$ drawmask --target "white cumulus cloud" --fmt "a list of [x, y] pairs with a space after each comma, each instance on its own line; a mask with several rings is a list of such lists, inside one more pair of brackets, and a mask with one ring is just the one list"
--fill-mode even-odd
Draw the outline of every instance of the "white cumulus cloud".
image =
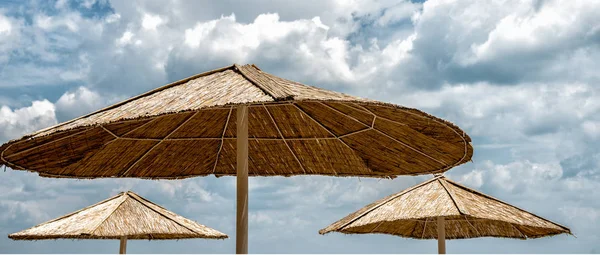
[[82, 86], [71, 92], [66, 92], [59, 98], [55, 104], [57, 116], [61, 121], [66, 121], [70, 119], [84, 115], [100, 109], [108, 103], [113, 101], [115, 99], [105, 98], [96, 92]]
[[156, 15], [149, 14], [145, 14], [142, 20], [142, 27], [147, 30], [156, 30], [157, 26], [158, 26], [164, 23], [164, 21], [160, 16]]
[[7, 106], [0, 107], [0, 139], [4, 141], [11, 139], [15, 139], [21, 136], [34, 131], [56, 124], [57, 122], [55, 115], [55, 106], [50, 102], [46, 100], [40, 101], [33, 101], [31, 106], [14, 109], [12, 109]]

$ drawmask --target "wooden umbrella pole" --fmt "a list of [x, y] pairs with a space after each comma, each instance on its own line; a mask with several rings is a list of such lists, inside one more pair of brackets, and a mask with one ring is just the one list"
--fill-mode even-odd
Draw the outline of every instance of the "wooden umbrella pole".
[[128, 237], [121, 237], [120, 240], [120, 245], [119, 254], [126, 254], [127, 238]]
[[444, 254], [446, 253], [445, 240], [445, 218], [442, 216], [438, 216], [437, 219], [437, 229], [438, 249], [438, 254]]
[[237, 196], [236, 219], [236, 254], [248, 254], [248, 108], [245, 104], [237, 107], [237, 169]]

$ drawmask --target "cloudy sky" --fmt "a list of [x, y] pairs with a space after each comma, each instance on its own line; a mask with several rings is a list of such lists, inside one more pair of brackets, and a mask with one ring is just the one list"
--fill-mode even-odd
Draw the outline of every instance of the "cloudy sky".
[[[528, 241], [484, 238], [446, 242], [450, 253], [600, 253], [600, 61], [600, 1], [504, 0], [485, 1], [469, 0], [391, 1], [337, 0], [275, 1], [190, 1], [178, 0], [128, 1], [84, 0], [39, 1], [1, 0], [0, 5], [0, 143], [83, 114], [186, 76], [235, 63], [254, 63], [267, 72], [320, 87], [417, 108], [456, 123], [472, 137], [475, 153], [472, 162], [446, 172], [450, 178], [571, 228], [577, 237], [561, 236]], [[257, 178], [250, 179], [250, 253], [436, 253], [436, 240], [422, 241], [383, 235], [318, 235], [317, 230], [377, 199], [426, 180], [430, 175], [383, 180], [321, 177]], [[34, 174], [8, 169], [0, 174], [0, 252], [17, 253], [116, 253], [118, 241], [53, 241], [19, 242], [8, 239], [6, 235], [81, 208], [128, 189], [182, 215], [234, 236], [235, 179], [209, 177], [175, 181], [45, 179]], [[234, 253], [235, 238], [224, 241], [206, 240], [170, 241], [130, 241], [127, 250], [136, 253]]]

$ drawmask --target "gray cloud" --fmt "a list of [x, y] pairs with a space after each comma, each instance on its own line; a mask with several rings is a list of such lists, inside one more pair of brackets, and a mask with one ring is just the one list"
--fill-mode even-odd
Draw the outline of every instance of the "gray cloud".
[[[262, 69], [284, 77], [327, 88], [422, 109], [458, 124], [472, 136], [475, 149], [474, 162], [448, 171], [450, 177], [506, 201], [571, 227], [578, 238], [564, 236], [529, 241], [484, 239], [449, 241], [448, 251], [461, 253], [480, 252], [566, 253], [597, 251], [600, 204], [596, 202], [599, 188], [600, 113], [597, 64], [599, 52], [598, 4], [588, 1], [514, 1], [505, 3], [431, 0], [422, 4], [392, 1], [318, 1], [282, 2], [278, 1], [172, 2], [168, 9], [163, 1], [61, 1], [51, 4], [33, 1], [23, 7], [7, 5], [0, 10], [0, 142], [77, 116], [185, 76], [237, 62], [258, 64]], [[250, 209], [250, 252], [388, 253], [435, 252], [435, 241], [417, 241], [382, 235], [317, 235], [317, 230], [375, 200], [430, 178], [425, 176], [383, 180], [317, 177], [251, 178]], [[61, 180], [41, 178], [34, 174], [9, 170], [0, 177], [0, 207], [5, 213], [0, 218], [0, 237], [101, 200], [128, 188], [178, 213], [234, 236], [235, 181], [230, 177], [210, 177], [176, 181], [114, 180]], [[42, 241], [25, 244], [0, 238], [0, 250], [8, 252], [116, 252], [116, 241]], [[134, 252], [233, 252], [234, 238], [224, 241], [201, 240], [152, 242], [132, 241], [128, 247]]]
[[[524, 81], [546, 81], [567, 80], [571, 82], [582, 79], [574, 76], [564, 77], [565, 72], [546, 72], [560, 64], [563, 71], [570, 68], [568, 63], [577, 62], [575, 55], [581, 51], [592, 51], [596, 55], [599, 49], [595, 42], [598, 32], [598, 16], [594, 14], [599, 6], [580, 1], [566, 8], [561, 1], [547, 1], [543, 4], [526, 2], [515, 2], [508, 4], [497, 2], [467, 2], [455, 3], [444, 1], [424, 3], [423, 12], [416, 24], [416, 32], [419, 36], [415, 43], [414, 54], [428, 66], [428, 71], [438, 72], [441, 80], [456, 83], [487, 81], [499, 84], [514, 84]], [[576, 16], [578, 19], [569, 19]]]

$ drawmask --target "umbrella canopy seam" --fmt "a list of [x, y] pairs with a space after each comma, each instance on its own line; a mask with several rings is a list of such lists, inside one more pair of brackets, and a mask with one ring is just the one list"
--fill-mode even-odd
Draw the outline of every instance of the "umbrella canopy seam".
[[[39, 224], [32, 227], [33, 228], [46, 224], [54, 222], [71, 216], [88, 209], [105, 203], [114, 199], [118, 198], [120, 196], [114, 196], [101, 201], [92, 205], [88, 206], [76, 211], [69, 213], [58, 218], [47, 221]], [[122, 193], [121, 191], [119, 194]]]
[[166, 136], [157, 143], [155, 144], [151, 147], [141, 156], [132, 164], [124, 171], [118, 174], [118, 176], [123, 176], [125, 175], [135, 166], [143, 159], [155, 148], [165, 141], [165, 139], [167, 139], [190, 120], [199, 113], [198, 111], [193, 114], [190, 114], [185, 120], [174, 129]]
[[221, 135], [219, 147], [217, 152], [215, 162], [213, 166], [212, 174], [214, 174], [216, 170], [219, 158], [222, 150], [225, 137], [225, 134], [230, 121], [233, 110], [233, 106], [232, 105], [229, 109], [228, 115]]
[[[463, 140], [464, 146], [464, 152], [463, 157], [452, 166], [449, 166], [447, 169], [451, 168], [460, 164], [462, 164], [459, 162], [462, 162], [467, 155], [468, 147], [467, 149], [468, 144], [467, 140], [465, 138], [466, 135], [464, 131], [462, 131], [463, 133], [462, 135], [457, 132], [454, 127], [447, 125], [447, 123], [444, 123], [446, 127], [447, 127], [452, 130]], [[358, 105], [359, 106], [367, 111], [374, 116], [371, 127], [372, 126], [374, 129], [375, 122], [377, 115], [365, 107]], [[382, 117], [379, 117], [389, 121], [403, 125], [407, 125], [403, 123], [402, 123]], [[423, 117], [411, 112], [403, 110], [400, 111], [402, 111], [413, 115], [419, 117]], [[433, 119], [436, 121], [438, 120]]]
[[152, 117], [145, 123], [137, 127], [132, 129], [125, 133], [119, 136], [119, 138], [123, 139], [124, 137], [148, 126], [153, 124], [153, 123], [159, 119], [158, 116], [156, 117]]
[[507, 203], [494, 197], [488, 195], [472, 189], [457, 183], [451, 180], [447, 179], [444, 179], [448, 182], [458, 187], [468, 191], [485, 197], [514, 208], [518, 210], [532, 215], [540, 219], [546, 220], [547, 221], [553, 224], [566, 230], [568, 230], [569, 234], [571, 234], [571, 233], [570, 229], [564, 226], [549, 220], [547, 220], [533, 213], [524, 210], [516, 206]]
[[428, 223], [433, 219], [443, 220], [446, 224], [447, 239], [454, 239], [490, 236], [500, 236], [523, 239], [536, 238], [564, 233], [572, 235], [571, 231], [567, 228], [516, 207], [486, 196], [447, 179], [441, 174], [418, 185], [387, 197], [368, 205], [320, 230], [320, 235], [335, 231], [349, 234], [382, 233], [414, 238], [435, 238], [435, 224], [432, 228]]
[[[467, 142], [464, 138], [464, 132], [463, 130], [463, 135], [458, 134], [458, 132], [451, 127], [446, 125], [449, 129], [453, 130], [457, 135], [462, 138], [464, 145], [464, 153], [462, 158], [453, 165], [451, 166], [447, 166], [446, 168], [448, 169], [455, 166], [460, 164], [464, 159], [467, 155]], [[366, 108], [361, 106], [361, 108], [365, 109], [368, 113], [373, 115], [374, 116], [372, 121], [371, 128], [378, 132], [383, 133], [375, 128], [375, 121], [377, 117], [377, 115], [371, 111]], [[406, 124], [404, 123], [399, 122], [383, 117], [379, 117], [382, 119], [406, 126]], [[321, 102], [318, 102], [326, 106], [338, 112], [340, 111], [328, 105]], [[423, 117], [407, 111], [402, 111], [419, 117]], [[442, 161], [441, 163], [445, 165], [446, 163]], [[434, 158], [433, 158], [431, 159], [438, 160]], [[364, 131], [368, 130], [367, 128], [366, 130], [362, 130]], [[416, 149], [412, 148], [410, 148], [414, 150]], [[356, 120], [355, 118], [352, 119]]]
[[121, 200], [114, 208], [110, 213], [107, 213], [103, 220], [99, 222], [96, 226], [92, 228], [88, 231], [85, 232], [88, 232], [84, 234], [87, 234], [92, 235], [97, 229], [100, 226], [113, 214], [114, 214], [117, 209], [124, 203], [127, 198], [127, 192], [122, 192], [122, 195], [115, 199], [121, 199]]
[[[334, 133], [328, 128], [319, 121], [317, 120], [303, 109], [295, 104], [293, 103], [292, 105], [297, 109], [302, 112], [312, 120], [316, 123], [322, 128], [326, 130], [332, 136], [343, 144], [353, 152], [355, 153], [355, 150], [345, 142], [341, 139]], [[370, 170], [372, 171], [371, 167], [370, 169], [365, 163], [365, 167]], [[333, 170], [336, 176], [337, 175], [337, 171], [336, 173], [334, 168]]]
[[[373, 121], [371, 125], [372, 126], [370, 126], [351, 116], [346, 116], [349, 118], [363, 125], [367, 128], [374, 128], [374, 119]], [[340, 114], [344, 114], [344, 113], [333, 107], [331, 107], [331, 106], [319, 101], [318, 103]], [[404, 125], [406, 124], [401, 124]], [[374, 118], [375, 120], [375, 117]]]
[[444, 178], [438, 178], [437, 180], [448, 194], [454, 204], [459, 212], [459, 213], [465, 215], [469, 213], [465, 211], [462, 205], [463, 204], [459, 205], [459, 204], [455, 198], [453, 193], [446, 185], [444, 181]]
[[[117, 177], [135, 177], [155, 179], [176, 179], [213, 174], [217, 176], [235, 175], [231, 168], [232, 152], [230, 122], [231, 116], [218, 108], [230, 111], [237, 105], [248, 105], [253, 116], [250, 124], [256, 134], [249, 137], [249, 141], [276, 141], [263, 144], [273, 146], [270, 150], [252, 142], [251, 154], [259, 156], [259, 165], [251, 166], [250, 176], [277, 175], [286, 176], [312, 174], [338, 176], [366, 176], [383, 178], [443, 172], [452, 167], [467, 162], [472, 154], [470, 138], [454, 124], [418, 110], [329, 91], [281, 78], [264, 72], [254, 65], [233, 65], [211, 71], [175, 82], [114, 105], [65, 123], [8, 142], [0, 146], [0, 164], [35, 172], [44, 177], [112, 178]], [[166, 148], [175, 149], [187, 157], [202, 156], [203, 162], [192, 163], [192, 159], [184, 158], [181, 163], [173, 163], [174, 154], [161, 154]], [[212, 118], [209, 124], [198, 131], [191, 130], [201, 122], [197, 115], [202, 113], [202, 118]], [[140, 151], [124, 153], [122, 146], [140, 146]], [[369, 146], [376, 146], [386, 153], [378, 155], [369, 150]], [[152, 169], [162, 166], [174, 168], [164, 173]], [[98, 169], [103, 160], [113, 160], [105, 169]], [[49, 160], [33, 159], [39, 150]], [[217, 137], [217, 125], [221, 125], [226, 122], [222, 133]], [[316, 162], [328, 158], [335, 160], [325, 165]], [[278, 162], [270, 164], [262, 162], [272, 157]], [[278, 164], [288, 171], [279, 171], [273, 168]], [[255, 112], [259, 106], [269, 114]], [[195, 150], [185, 145], [203, 145]], [[85, 169], [85, 173], [75, 174], [81, 168]], [[193, 121], [194, 125], [183, 126], [189, 121]], [[265, 153], [278, 151], [278, 156]], [[407, 155], [398, 158], [398, 153]], [[328, 149], [319, 151], [324, 145]], [[154, 155], [151, 160], [147, 155]], [[205, 163], [212, 160], [214, 164]]]
[[[426, 218], [423, 228], [422, 235], [421, 234], [421, 239], [423, 239], [423, 237], [424, 237], [427, 224], [427, 223], [429, 219], [430, 218]], [[417, 226], [418, 225], [415, 225], [415, 230]], [[414, 233], [414, 230], [413, 231]]]
[[[324, 100], [302, 99], [298, 99], [294, 100], [278, 101], [269, 102], [268, 105], [274, 105], [298, 102], [332, 102], [359, 103], [368, 104], [397, 110], [419, 117], [426, 117], [453, 130], [458, 136], [468, 138], [464, 140], [468, 143], [471, 139], [461, 130], [463, 134], [459, 134], [455, 129], [460, 129], [459, 127], [452, 123], [421, 111], [417, 109], [414, 109], [388, 103], [366, 100], [362, 101], [358, 100], [342, 100], [336, 99]], [[172, 112], [166, 112], [154, 115], [140, 116], [133, 118], [127, 118], [117, 119], [103, 124], [109, 124], [121, 122], [137, 121], [140, 118], [154, 119], [166, 115], [202, 110], [229, 109], [226, 106], [246, 105], [254, 103], [266, 103], [259, 101], [245, 103], [230, 103], [225, 105], [221, 105], [205, 107]], [[14, 139], [6, 142], [3, 146], [32, 137], [36, 137], [40, 134], [51, 129], [56, 128], [91, 115], [120, 106], [119, 103], [98, 111], [75, 119], [46, 128], [25, 136], [19, 139]], [[402, 125], [407, 125], [381, 116], [375, 116], [382, 119], [383, 119]], [[91, 128], [99, 126], [98, 124], [88, 124], [80, 126], [81, 127]], [[407, 110], [418, 111], [424, 115], [418, 115]], [[68, 131], [78, 128], [76, 127], [59, 131]], [[46, 136], [53, 133], [49, 133], [38, 137]], [[247, 107], [258, 107], [255, 105], [250, 105]], [[130, 100], [122, 102], [122, 103], [126, 103]], [[76, 134], [71, 134], [68, 136], [72, 136]], [[361, 111], [366, 112], [368, 111], [361, 110]]]
[[[266, 111], [275, 127], [281, 139], [284, 143], [290, 152], [294, 157], [294, 158], [297, 162], [301, 168], [304, 174], [306, 174], [307, 173], [305, 168], [303, 164], [301, 162], [296, 154], [292, 149], [286, 140], [286, 139], [283, 135], [279, 127], [272, 114], [263, 103], [262, 105], [265, 111]], [[334, 169], [334, 172], [337, 176], [337, 174]]]
[[[375, 128], [375, 117], [374, 118], [370, 129], [372, 129], [384, 135], [409, 148], [442, 164], [443, 165], [448, 165], [443, 160], [439, 160], [423, 152], [404, 143]], [[463, 140], [465, 144], [465, 150], [462, 158], [457, 163], [462, 161], [466, 155], [467, 154], [466, 141], [463, 137], [459, 135]], [[339, 113], [341, 113], [340, 111], [328, 105], [321, 102], [317, 102]], [[406, 124], [384, 118], [381, 118], [396, 123], [403, 125], [407, 125]], [[362, 123], [351, 116], [348, 116], [351, 118], [360, 123]], [[457, 164], [451, 166], [447, 166], [445, 167], [450, 168], [456, 165]], [[367, 130], [361, 130], [364, 131], [369, 130], [369, 128], [365, 129]], [[374, 116], [376, 116], [375, 114], [371, 112]]]
[[155, 206], [157, 206], [164, 210], [166, 210], [166, 209], [162, 207], [157, 205], [154, 203], [141, 198], [135, 194], [133, 194], [129, 196], [131, 197], [135, 200], [143, 204], [148, 208], [166, 218], [187, 229], [191, 231], [192, 232], [202, 235], [204, 235], [204, 233], [200, 233], [195, 230], [192, 229], [187, 226], [186, 226], [173, 218], [172, 217], [165, 214], [156, 210], [150, 206], [149, 206], [145, 203], [149, 203]]
[[119, 138], [119, 136], [118, 136], [106, 128], [104, 125], [100, 125], [101, 128], [105, 131], [111, 135], [116, 138]]
[[[336, 229], [336, 230], [340, 230], [356, 221], [357, 220], [367, 214], [383, 205], [411, 191], [427, 184], [436, 180], [441, 177], [436, 177], [420, 184], [414, 186], [385, 200], [380, 203], [375, 205], [359, 215], [358, 215], [351, 220]], [[320, 234], [324, 234], [326, 233], [322, 233]]]
[[[409, 111], [403, 110], [404, 107], [396, 105], [391, 105], [386, 103], [365, 101], [347, 100], [317, 100], [303, 99], [303, 100], [268, 102], [258, 102], [267, 106], [271, 106], [287, 104], [293, 105], [296, 102], [313, 102], [317, 103], [330, 102], [359, 103], [364, 103], [371, 104], [390, 109], [398, 110], [408, 114], [423, 118], [427, 117], [432, 118], [436, 122], [448, 128], [460, 137], [462, 137], [464, 145], [469, 144], [469, 141], [464, 138], [465, 134], [462, 135], [453, 129], [458, 128], [454, 124], [423, 112], [421, 112], [423, 116], [418, 115]], [[240, 104], [231, 103], [226, 107], [221, 106], [207, 107], [199, 109], [192, 109], [174, 112], [165, 112], [160, 114], [149, 116], [139, 116], [142, 118], [149, 121], [138, 127], [129, 131], [121, 136], [121, 137], [139, 129], [149, 124], [160, 117], [167, 115], [190, 112], [195, 112], [201, 110], [230, 109], [229, 108]], [[135, 119], [124, 118], [101, 124], [89, 124], [80, 127], [85, 129], [80, 131], [48, 142], [51, 143], [66, 139], [86, 131], [89, 129], [103, 125], [124, 122], [130, 122], [137, 121], [140, 119]], [[58, 127], [68, 123], [67, 122], [41, 130], [29, 135], [27, 135], [20, 139], [14, 139], [4, 144], [6, 146], [13, 144], [15, 142], [32, 137], [49, 129]], [[374, 123], [375, 118], [382, 119], [401, 125], [406, 126], [406, 124], [380, 116], [375, 115], [373, 121]], [[21, 154], [21, 153], [29, 151], [36, 147], [33, 147], [13, 154], [12, 156]], [[352, 108], [369, 114], [373, 114], [371, 111]], [[259, 105], [249, 105], [250, 108], [259, 107]], [[60, 130], [61, 131], [69, 131], [77, 128], [70, 128], [72, 129]], [[50, 133], [39, 137], [43, 137], [53, 133]], [[5, 151], [9, 148], [5, 148], [1, 151]], [[331, 107], [325, 103], [325, 106]], [[338, 110], [333, 108], [335, 111], [339, 112]], [[345, 116], [351, 118], [351, 116]], [[84, 118], [85, 116], [79, 117]]]
[[234, 68], [234, 65], [224, 67], [215, 69], [185, 78], [168, 84], [152, 90], [134, 97], [125, 100], [120, 102], [91, 113], [56, 125], [40, 130], [35, 133], [40, 133], [50, 129], [62, 126], [68, 124], [77, 120], [82, 119], [101, 112], [112, 109], [137, 99], [142, 98], [155, 93], [189, 81], [198, 78], [219, 72]]
[[518, 227], [511, 223], [509, 224], [516, 230], [525, 238], [529, 237], [523, 233]]
[[469, 220], [467, 216], [468, 215], [464, 215], [465, 220], [476, 232], [478, 236], [482, 236], [481, 235], [478, 230]]
[[248, 75], [250, 74], [246, 72], [243, 67], [240, 66], [236, 64], [234, 64], [235, 68], [241, 75], [263, 91], [263, 92], [271, 97], [276, 101], [281, 101], [293, 99], [293, 95], [291, 95], [281, 90], [280, 90], [276, 87], [266, 85], [257, 81], [253, 78]]
[[[79, 239], [119, 239], [123, 237], [130, 239], [177, 239], [200, 238], [221, 239], [228, 238], [225, 234], [178, 215], [130, 191], [126, 191], [97, 203], [74, 212], [16, 233], [10, 234], [9, 238], [17, 240], [52, 239], [74, 238]], [[86, 227], [89, 223], [93, 223], [93, 227]], [[112, 201], [108, 206], [103, 204]], [[115, 202], [114, 199], [122, 199]]]
[[[434, 219], [438, 217], [429, 217], [422, 219], [418, 218], [410, 219], [403, 219], [391, 221], [380, 221], [372, 231], [366, 233], [383, 233], [381, 232], [372, 232], [384, 223], [388, 223], [396, 221], [406, 221], [423, 222], [423, 230], [422, 235], [420, 238], [412, 236], [412, 234], [418, 226], [415, 226], [411, 232], [411, 235], [391, 234], [392, 235], [402, 236], [408, 238], [420, 239], [424, 239], [425, 231], [427, 228], [427, 223], [432, 221], [429, 219]], [[477, 233], [477, 237], [505, 237], [507, 236], [502, 236], [484, 235], [480, 234], [476, 227], [475, 228], [470, 222], [501, 222], [503, 221], [480, 218], [476, 218], [468, 219], [465, 214], [465, 219], [445, 219], [445, 222], [459, 222], [464, 221], [468, 223]], [[517, 239], [530, 239], [543, 237], [545, 235], [527, 235], [522, 232], [519, 228], [512, 223], [507, 223], [522, 236]], [[341, 228], [331, 231], [337, 231], [346, 234], [358, 234], [351, 232], [347, 232]], [[448, 239], [466, 239], [463, 237], [451, 237], [453, 238], [445, 237]], [[573, 235], [572, 233], [566, 231], [566, 234]], [[529, 226], [531, 225], [523, 224]], [[515, 238], [514, 236], [510, 238]]]

